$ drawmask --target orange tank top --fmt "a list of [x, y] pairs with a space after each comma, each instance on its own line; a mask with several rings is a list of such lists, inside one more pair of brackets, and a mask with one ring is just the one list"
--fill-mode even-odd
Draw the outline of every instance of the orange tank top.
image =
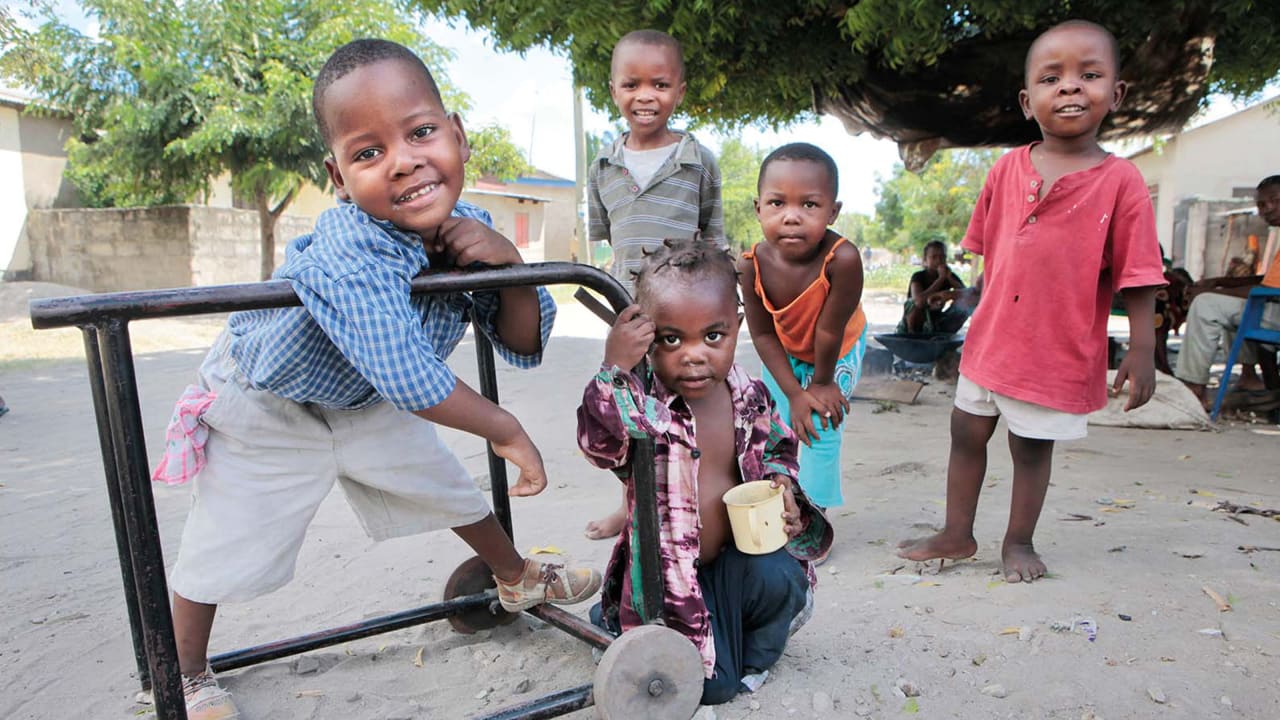
[[[743, 257], [752, 260], [755, 271], [754, 290], [773, 319], [776, 333], [785, 351], [790, 355], [800, 360], [811, 364], [815, 362], [815, 338], [817, 321], [830, 291], [830, 281], [828, 277], [827, 268], [840, 244], [847, 241], [845, 237], [839, 237], [825, 257], [817, 279], [791, 302], [782, 308], [775, 308], [766, 295], [762, 284], [760, 268], [753, 249], [743, 253]], [[846, 326], [838, 357], [843, 357], [854, 347], [866, 326], [866, 318], [860, 302]]]
[[1263, 286], [1275, 288], [1280, 288], [1280, 251], [1278, 251], [1272, 260], [1268, 269], [1261, 282]]

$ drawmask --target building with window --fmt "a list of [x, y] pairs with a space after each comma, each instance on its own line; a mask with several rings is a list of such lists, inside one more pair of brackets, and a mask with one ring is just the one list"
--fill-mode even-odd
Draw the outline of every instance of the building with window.
[[[1273, 97], [1227, 116], [1198, 125], [1150, 143], [1128, 155], [1144, 176], [1155, 207], [1157, 232], [1164, 253], [1177, 267], [1184, 267], [1196, 278], [1223, 274], [1232, 258], [1248, 254], [1252, 245], [1262, 263], [1274, 254], [1277, 240], [1253, 211], [1255, 186], [1264, 177], [1280, 173], [1280, 97]], [[1270, 235], [1272, 252], [1265, 252]]]

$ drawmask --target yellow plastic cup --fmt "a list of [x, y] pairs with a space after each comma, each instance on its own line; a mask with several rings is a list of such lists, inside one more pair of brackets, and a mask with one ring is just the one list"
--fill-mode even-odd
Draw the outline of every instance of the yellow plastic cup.
[[782, 487], [772, 487], [770, 481], [763, 480], [744, 483], [728, 490], [722, 498], [726, 504], [735, 545], [743, 553], [756, 555], [767, 554], [782, 548], [788, 540], [782, 515], [784, 510], [783, 491]]

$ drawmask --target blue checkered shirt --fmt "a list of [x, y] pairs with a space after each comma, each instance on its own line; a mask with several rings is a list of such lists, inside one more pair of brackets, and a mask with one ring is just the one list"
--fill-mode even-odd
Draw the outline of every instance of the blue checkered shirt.
[[[494, 324], [500, 302], [497, 292], [410, 296], [411, 280], [430, 266], [420, 237], [373, 218], [348, 202], [321, 213], [312, 232], [288, 243], [285, 263], [273, 273], [275, 278], [289, 280], [304, 306], [233, 313], [228, 322], [232, 356], [252, 386], [298, 402], [343, 409], [360, 409], [385, 400], [405, 411], [421, 410], [442, 402], [455, 388], [457, 380], [445, 361], [465, 335], [473, 306], [477, 324], [504, 359], [520, 369], [539, 365], [542, 354], [521, 355], [502, 344]], [[539, 289], [541, 343], [545, 348], [555, 316], [555, 304], [543, 287]], [[452, 215], [477, 219], [491, 226], [489, 212], [459, 200]]]

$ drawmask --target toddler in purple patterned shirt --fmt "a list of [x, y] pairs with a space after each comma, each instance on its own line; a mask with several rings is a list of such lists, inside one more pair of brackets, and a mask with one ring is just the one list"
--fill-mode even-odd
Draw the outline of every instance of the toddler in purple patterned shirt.
[[[663, 619], [667, 626], [689, 637], [702, 655], [705, 676], [702, 703], [725, 703], [744, 688], [754, 691], [781, 655], [791, 631], [804, 621], [815, 579], [810, 561], [830, 547], [832, 532], [824, 516], [797, 485], [796, 437], [778, 415], [767, 389], [733, 361], [740, 325], [733, 260], [723, 248], [696, 239], [670, 240], [646, 258], [636, 281], [637, 304], [624, 309], [607, 336], [603, 366], [586, 388], [578, 414], [578, 443], [591, 464], [611, 470], [625, 483], [627, 518], [606, 571], [601, 604], [592, 610], [593, 621], [615, 634], [657, 619], [644, 617], [640, 594], [657, 590], [642, 587], [631, 545], [636, 533], [634, 485], [630, 482], [632, 438], [646, 435], [654, 439], [655, 478], [662, 539]], [[765, 555], [747, 555], [733, 546], [723, 494], [737, 484], [764, 479], [784, 488], [784, 520], [790, 540], [786, 547]], [[650, 366], [649, 389], [631, 369], [647, 357]]]

